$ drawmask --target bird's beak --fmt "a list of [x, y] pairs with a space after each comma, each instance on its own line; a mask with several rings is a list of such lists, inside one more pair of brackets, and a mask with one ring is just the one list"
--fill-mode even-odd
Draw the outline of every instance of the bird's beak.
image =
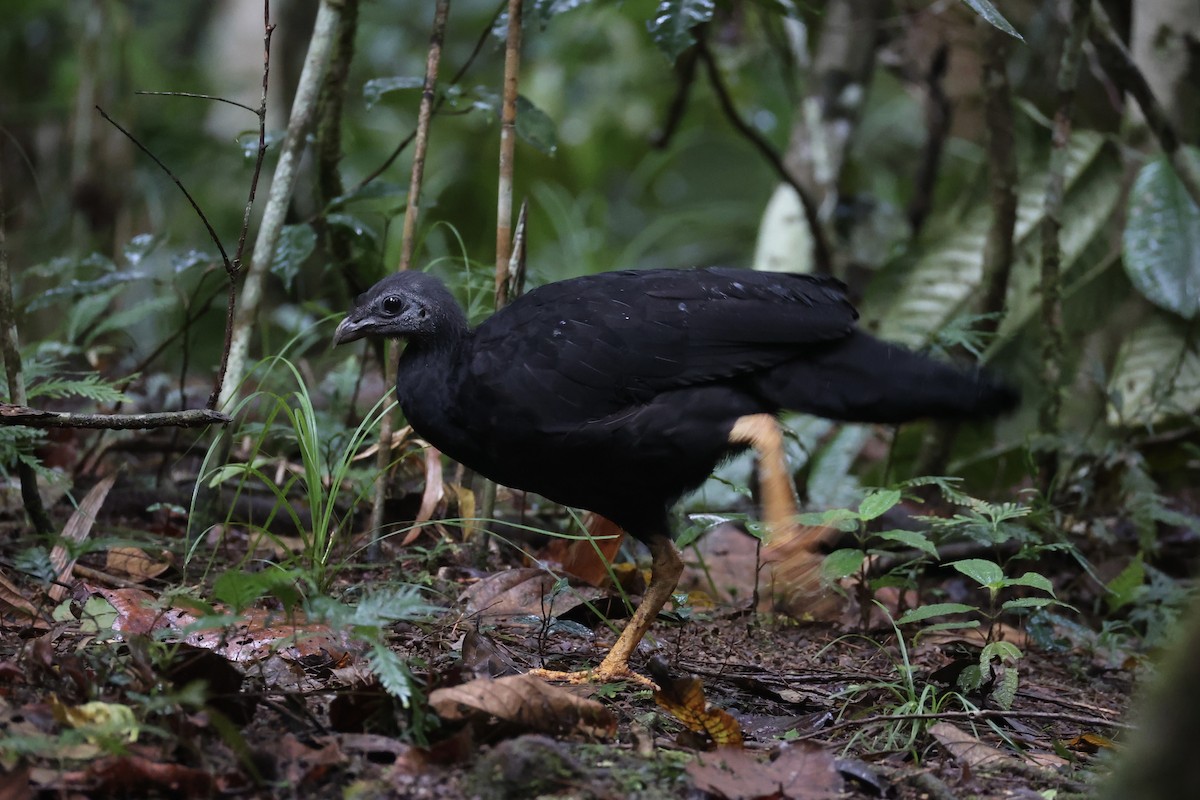
[[367, 324], [362, 320], [356, 320], [354, 315], [349, 315], [339, 324], [334, 333], [332, 341], [334, 346], [358, 340], [367, 334]]

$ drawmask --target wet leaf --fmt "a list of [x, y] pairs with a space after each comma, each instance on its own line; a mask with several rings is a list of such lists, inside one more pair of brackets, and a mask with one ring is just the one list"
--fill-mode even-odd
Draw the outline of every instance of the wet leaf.
[[393, 76], [368, 80], [363, 87], [363, 96], [366, 108], [371, 109], [386, 94], [398, 91], [420, 89], [424, 87], [424, 78], [416, 76]]
[[964, 0], [965, 3], [987, 22], [1003, 32], [1023, 41], [1025, 40], [989, 0]]
[[694, 28], [711, 20], [714, 12], [714, 0], [662, 0], [658, 5], [648, 27], [654, 41], [673, 63], [680, 54], [695, 42], [692, 32]]
[[[1200, 312], [1200, 212], [1176, 174], [1169, 160], [1164, 156], [1147, 163], [1140, 171], [1130, 192], [1128, 216], [1123, 236], [1123, 262], [1131, 281], [1141, 294], [1157, 306], [1190, 320]], [[1200, 167], [1200, 149], [1185, 147], [1183, 156]]]
[[315, 231], [307, 224], [285, 225], [279, 235], [271, 261], [270, 272], [282, 280], [286, 289], [290, 291], [294, 280], [303, 264], [314, 251], [317, 239]]
[[553, 155], [557, 148], [557, 137], [555, 123], [547, 114], [522, 95], [517, 98], [516, 132], [520, 138], [540, 151], [548, 155]]

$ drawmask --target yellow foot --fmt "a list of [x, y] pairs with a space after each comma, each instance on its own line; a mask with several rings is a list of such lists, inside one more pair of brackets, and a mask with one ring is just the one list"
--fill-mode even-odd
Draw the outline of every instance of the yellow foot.
[[572, 672], [540, 669], [530, 670], [528, 674], [544, 680], [570, 683], [576, 685], [590, 683], [608, 683], [622, 681], [628, 681], [644, 687], [657, 690], [659, 687], [652, 680], [634, 672], [626, 665], [608, 668], [603, 663], [598, 667], [592, 670], [588, 670]]

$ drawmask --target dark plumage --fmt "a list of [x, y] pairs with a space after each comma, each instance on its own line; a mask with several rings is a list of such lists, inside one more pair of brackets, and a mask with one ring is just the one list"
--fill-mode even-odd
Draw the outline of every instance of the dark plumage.
[[[447, 288], [433, 276], [417, 272], [393, 274], [362, 294], [333, 337], [338, 344], [371, 335], [408, 340], [399, 362], [397, 389], [399, 403], [413, 428], [444, 453], [504, 485], [536, 492], [560, 503], [596, 511], [652, 546], [656, 579], [631, 627], [649, 624], [675, 585], [678, 557], [669, 541], [668, 511], [680, 496], [702, 483], [721, 459], [745, 444], [729, 442], [735, 422], [749, 415], [795, 410], [847, 421], [895, 423], [920, 417], [963, 419], [995, 415], [1015, 405], [1016, 393], [984, 372], [957, 368], [879, 340], [855, 328], [857, 316], [840, 283], [828, 278], [733, 269], [617, 271], [549, 284], [520, 297], [473, 330]], [[627, 669], [606, 659], [603, 671]]]

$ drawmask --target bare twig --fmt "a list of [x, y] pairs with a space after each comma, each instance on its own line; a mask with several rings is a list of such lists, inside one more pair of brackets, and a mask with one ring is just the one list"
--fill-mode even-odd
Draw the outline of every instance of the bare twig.
[[237, 304], [237, 278], [241, 272], [252, 212], [262, 168], [267, 150], [266, 137], [267, 99], [268, 93], [270, 65], [270, 47], [275, 25], [270, 22], [270, 0], [264, 0], [264, 40], [262, 86], [259, 107], [256, 112], [258, 119], [258, 144], [255, 163], [250, 183], [236, 250], [232, 263], [225, 263], [228, 281], [223, 349], [214, 383], [207, 404], [210, 409], [216, 408], [223, 392], [231, 354], [233, 349]]
[[352, 298], [366, 289], [352, 268], [355, 234], [345, 226], [329, 224], [323, 219], [336, 200], [344, 194], [344, 183], [340, 167], [343, 156], [342, 137], [343, 116], [351, 65], [355, 51], [359, 5], [358, 0], [344, 0], [343, 12], [340, 20], [329, 67], [318, 100], [315, 151], [318, 203], [320, 210], [314, 221], [319, 227], [332, 264], [342, 275]]
[[495, 269], [495, 305], [498, 310], [508, 303], [507, 276], [511, 252], [512, 224], [512, 189], [516, 132], [516, 121], [520, 63], [522, 0], [509, 0], [502, 107], [501, 111]]
[[674, 136], [686, 112], [696, 72], [697, 56], [695, 48], [690, 48], [680, 55], [675, 65], [674, 70], [676, 77], [676, 91], [668, 108], [662, 129], [651, 139], [651, 146], [657, 149], [665, 149]]
[[232, 405], [245, 374], [251, 333], [261, 302], [265, 278], [281, 233], [286, 215], [299, 175], [299, 166], [316, 106], [316, 102], [336, 33], [341, 4], [332, 0], [321, 0], [304, 64], [294, 98], [287, 129], [269, 191], [267, 201], [249, 265], [246, 271], [240, 302], [236, 310], [229, 339], [229, 353], [225, 378], [219, 388], [218, 399], [214, 407], [227, 408]]
[[775, 171], [780, 179], [797, 193], [813, 238], [814, 260], [819, 271], [828, 271], [832, 264], [832, 253], [826, 232], [820, 220], [817, 204], [808, 191], [788, 168], [780, 154], [764, 136], [743, 119], [737, 110], [724, 83], [717, 65], [703, 35], [697, 30], [697, 51], [707, 70], [709, 81], [724, 114], [737, 131], [753, 145]]
[[420, 206], [420, 199], [432, 111], [435, 99], [440, 62], [449, 8], [449, 0], [438, 0], [435, 9], [433, 27], [427, 59], [426, 69], [415, 134], [415, 145], [408, 197], [403, 224], [399, 270], [406, 270], [410, 268], [415, 245], [416, 224]]
[[[1047, 393], [1040, 409], [1039, 424], [1040, 433], [1049, 441], [1058, 433], [1064, 390], [1062, 363], [1065, 356], [1065, 340], [1062, 317], [1061, 249], [1059, 239], [1071, 125], [1072, 108], [1084, 43], [1090, 23], [1090, 0], [1072, 0], [1069, 32], [1062, 54], [1057, 81], [1058, 102], [1052, 129], [1052, 142], [1044, 207], [1044, 218], [1041, 231], [1042, 250], [1041, 279], [1041, 314], [1043, 329], [1042, 380]], [[1057, 469], [1056, 449], [1048, 447], [1039, 457], [1040, 479], [1043, 490], [1048, 491]]]
[[988, 231], [982, 261], [982, 291], [977, 312], [984, 315], [993, 315], [980, 323], [982, 328], [996, 331], [1005, 304], [1014, 258], [1014, 234], [1017, 218], [1017, 195], [1018, 171], [1015, 146], [1012, 93], [1007, 74], [1007, 59], [1010, 39], [1009, 35], [986, 23], [977, 23], [983, 34], [983, 63], [984, 115], [987, 129], [989, 190], [992, 221]]
[[952, 107], [943, 86], [948, 63], [948, 45], [944, 42], [937, 48], [925, 78], [925, 103], [926, 139], [921, 158], [914, 180], [913, 196], [908, 206], [907, 213], [913, 237], [919, 234], [932, 207], [934, 191], [942, 154], [949, 131], [952, 114]]
[[126, 137], [155, 163], [178, 187], [194, 210], [204, 226], [211, 240], [217, 248], [224, 263], [230, 268], [232, 263], [217, 233], [196, 200], [173, 171], [140, 141], [118, 123], [98, 104], [95, 108], [102, 117]]
[[1194, 203], [1200, 206], [1200, 178], [1191, 161], [1184, 156], [1179, 135], [1129, 51], [1117, 34], [1102, 4], [1095, 0], [1091, 4], [1092, 29], [1091, 40], [1105, 70], [1120, 88], [1134, 97], [1139, 106], [1151, 132], [1155, 136]]
[[75, 428], [121, 430], [146, 429], [169, 427], [202, 427], [215, 424], [228, 424], [231, 418], [223, 413], [208, 409], [195, 409], [171, 412], [158, 412], [138, 414], [80, 414], [46, 411], [19, 405], [0, 403], [0, 425], [16, 425], [41, 429], [56, 428]]
[[[400, 261], [397, 269], [402, 271], [410, 268], [415, 245], [415, 235], [428, 139], [443, 44], [449, 9], [449, 0], [437, 0], [415, 135], [415, 148], [408, 197], [403, 226]], [[388, 469], [391, 459], [394, 422], [392, 414], [383, 414], [380, 427], [380, 446], [376, 454], [377, 474], [368, 529], [373, 535], [367, 554], [368, 561], [378, 558], [379, 538], [373, 534], [383, 529]], [[394, 345], [389, 342], [385, 347], [384, 368], [385, 386], [394, 386], [397, 379], [397, 359], [393, 357]]]
[[[472, 65], [488, 40], [499, 16], [505, 7], [507, 0], [499, 0], [496, 10], [483, 28], [470, 55], [460, 68], [445, 85], [454, 86], [458, 84]], [[416, 134], [415, 129], [398, 143], [396, 147], [380, 166], [366, 175], [350, 190], [350, 194], [354, 194], [383, 174], [415, 138]], [[446, 102], [446, 98], [444, 94], [438, 98], [431, 114], [436, 115]]]
[[952, 711], [933, 713], [891, 714], [878, 714], [850, 720], [845, 720], [816, 731], [801, 735], [795, 738], [801, 740], [817, 738], [839, 730], [908, 721], [930, 720], [945, 721], [951, 720], [978, 721], [989, 719], [1041, 719], [1055, 721], [1071, 722], [1087, 726], [1102, 727], [1124, 730], [1135, 730], [1136, 726], [1119, 721], [1088, 715], [1066, 713], [1055, 711], [1049, 712], [991, 709], [980, 709], [975, 711]]
[[[514, 163], [516, 111], [519, 83], [522, 6], [521, 0], [508, 0], [508, 20], [506, 40], [504, 80], [500, 134], [495, 269], [494, 280], [495, 306], [497, 310], [507, 305], [511, 298], [509, 291], [509, 270], [512, 251], [512, 194]], [[480, 485], [480, 515], [483, 520], [491, 519], [494, 515], [497, 487], [494, 481], [484, 478]], [[475, 551], [475, 562], [481, 565], [486, 556], [487, 538], [480, 536]]]
[[[149, 91], [143, 90], [134, 92], [135, 95], [179, 97], [208, 100], [226, 103], [241, 108], [257, 115], [259, 110], [234, 100], [218, 96], [199, 93], [175, 91]], [[268, 29], [273, 29], [273, 26], [268, 25]]]

